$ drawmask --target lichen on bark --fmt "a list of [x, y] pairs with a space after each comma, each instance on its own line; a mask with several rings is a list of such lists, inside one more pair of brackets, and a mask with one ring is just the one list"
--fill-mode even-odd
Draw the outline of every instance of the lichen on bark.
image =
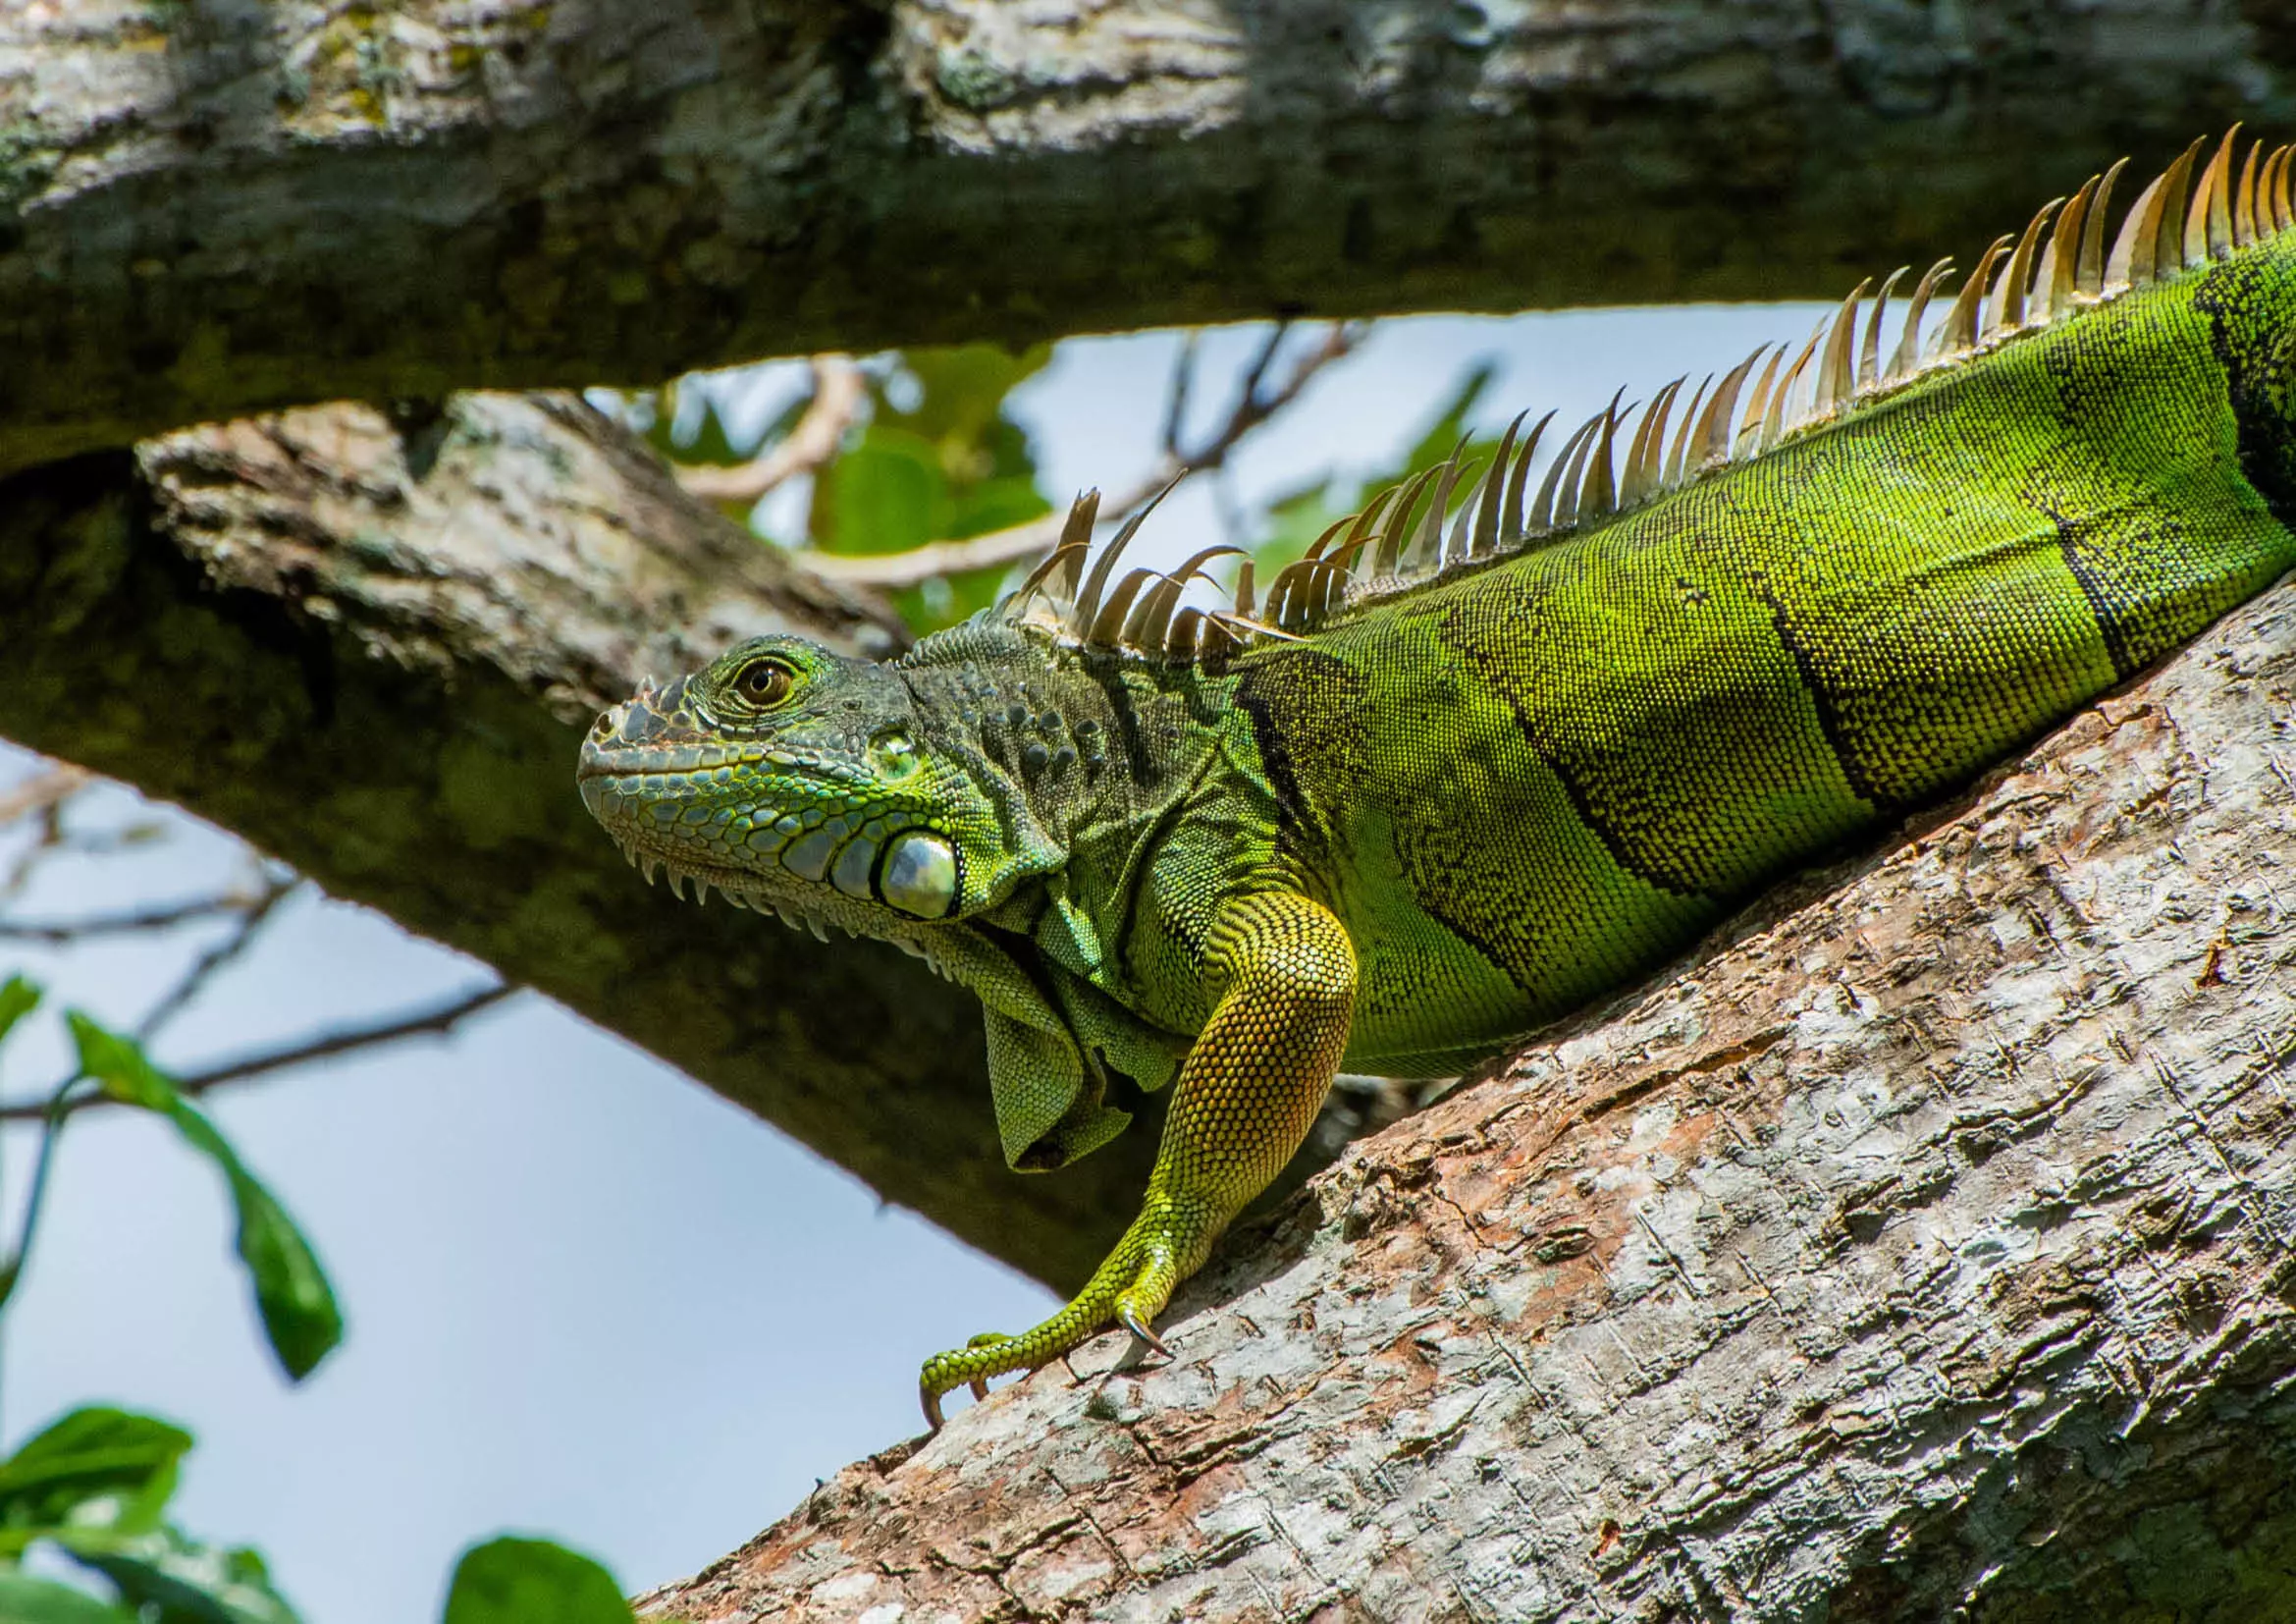
[[1906, 6], [1892, 0], [1668, 0], [1632, 8], [1258, 0], [1236, 4], [1004, 4], [994, 0], [384, 0], [369, 6], [81, 0], [0, 9], [0, 472], [192, 422], [305, 401], [436, 397], [455, 388], [638, 383], [756, 356], [1293, 314], [1760, 297], [1837, 298], [1860, 276], [1980, 245], [2124, 150], [2157, 158], [2232, 117], [2285, 117], [2293, 80], [2278, 28], [2227, 0]]

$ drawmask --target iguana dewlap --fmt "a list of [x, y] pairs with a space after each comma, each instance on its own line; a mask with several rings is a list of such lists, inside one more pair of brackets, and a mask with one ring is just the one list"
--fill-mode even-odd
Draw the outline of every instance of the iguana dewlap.
[[1048, 566], [998, 608], [879, 666], [786, 637], [759, 638], [599, 718], [579, 767], [584, 800], [634, 859], [789, 918], [900, 941], [981, 995], [1002, 1148], [1016, 1168], [1053, 1167], [1105, 1142], [1128, 1118], [1104, 1102], [1109, 1074], [1178, 1088], [1141, 1216], [1079, 1296], [1041, 1326], [934, 1357], [921, 1379], [929, 1417], [948, 1389], [1053, 1358], [1114, 1321], [1143, 1334], [1223, 1227], [1297, 1150], [1336, 1070], [1446, 1073], [1660, 962], [1779, 873], [1969, 779], [2296, 567], [2296, 249], [2286, 149], [2237, 156], [2231, 136], [2203, 167], [2189, 151], [2107, 231], [2110, 175], [1989, 249], [1941, 319], [1924, 276], [1886, 365], [1888, 285], [1861, 323], [1862, 288], [1799, 352], [1763, 351], [1691, 395], [1669, 385], [1638, 417], [1606, 410], [1537, 460], [1541, 435], [1510, 436], [1479, 480], [1454, 463], [1384, 497], [1233, 610], [1191, 607], [1183, 590], [1217, 548], [1170, 574], [1112, 568], [1134, 524], [1090, 558], [1091, 498]]

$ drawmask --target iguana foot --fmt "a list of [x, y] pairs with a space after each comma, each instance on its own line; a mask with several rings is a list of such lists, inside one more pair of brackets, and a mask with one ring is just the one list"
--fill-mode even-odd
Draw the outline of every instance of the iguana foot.
[[1275, 1177], [1305, 1138], [1346, 1047], [1357, 974], [1352, 943], [1334, 915], [1298, 893], [1267, 891], [1233, 899], [1222, 908], [1210, 947], [1210, 981], [1222, 988], [1217, 1004], [1185, 1060], [1142, 1213], [1077, 1297], [1048, 1320], [1018, 1337], [986, 1337], [925, 1363], [919, 1396], [933, 1428], [941, 1426], [940, 1396], [960, 1385], [980, 1386], [990, 1376], [1045, 1364], [1115, 1321], [1161, 1352], [1150, 1327], [1178, 1283], [1200, 1268], [1224, 1225]]
[[925, 1363], [920, 1377], [920, 1398], [928, 1422], [935, 1432], [943, 1425], [941, 1397], [960, 1386], [969, 1386], [977, 1396], [985, 1395], [988, 1378], [1017, 1370], [1033, 1370], [1063, 1355], [1112, 1324], [1120, 1324], [1163, 1355], [1170, 1352], [1148, 1327], [1165, 1306], [1182, 1273], [1181, 1260], [1188, 1259], [1191, 1270], [1218, 1232], [1208, 1214], [1194, 1215], [1164, 1203], [1145, 1211], [1076, 1297], [1044, 1322], [1018, 1336], [991, 1332], [974, 1336], [964, 1348], [935, 1355]]

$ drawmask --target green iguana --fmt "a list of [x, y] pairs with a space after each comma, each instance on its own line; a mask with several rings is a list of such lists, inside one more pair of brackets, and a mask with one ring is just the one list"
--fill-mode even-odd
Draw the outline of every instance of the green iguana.
[[2234, 132], [2205, 164], [2199, 142], [2141, 193], [2106, 248], [2115, 167], [1988, 248], [1940, 322], [1924, 324], [1948, 263], [1918, 279], [1889, 363], [1881, 356], [1892, 275], [1859, 324], [1864, 286], [1797, 352], [1759, 350], [1677, 410], [1682, 382], [1660, 389], [1637, 420], [1613, 406], [1568, 436], [1532, 485], [1540, 430], [1511, 429], [1478, 481], [1455, 458], [1328, 531], [1255, 602], [1248, 564], [1231, 609], [1187, 604], [1185, 586], [1226, 548], [1207, 548], [1171, 572], [1114, 568], [1142, 514], [1091, 555], [1095, 497], [1082, 499], [1052, 559], [1000, 606], [881, 665], [769, 636], [601, 716], [579, 763], [585, 802], [636, 862], [786, 918], [897, 941], [982, 997], [1001, 1147], [1015, 1168], [1051, 1168], [1105, 1143], [1129, 1118], [1104, 1101], [1109, 1073], [1176, 1092], [1141, 1215], [1074, 1301], [1023, 1335], [987, 1335], [925, 1363], [921, 1396], [936, 1427], [943, 1392], [1056, 1357], [1114, 1321], [1159, 1348], [1149, 1326], [1228, 1222], [1294, 1155], [1337, 1070], [1444, 1075], [1660, 963], [1783, 871], [1967, 781], [2296, 567], [2296, 238], [2288, 147], [2235, 161]]

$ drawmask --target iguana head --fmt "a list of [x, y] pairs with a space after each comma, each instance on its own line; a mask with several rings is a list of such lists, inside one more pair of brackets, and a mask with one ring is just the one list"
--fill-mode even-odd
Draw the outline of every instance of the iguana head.
[[657, 866], [697, 882], [698, 898], [714, 886], [737, 903], [872, 935], [901, 935], [921, 922], [953, 919], [1008, 891], [1013, 869], [996, 801], [961, 753], [934, 746], [934, 728], [896, 669], [840, 655], [800, 638], [767, 635], [741, 643], [701, 672], [641, 693], [599, 717], [582, 749], [577, 779], [585, 803], [650, 880]]

